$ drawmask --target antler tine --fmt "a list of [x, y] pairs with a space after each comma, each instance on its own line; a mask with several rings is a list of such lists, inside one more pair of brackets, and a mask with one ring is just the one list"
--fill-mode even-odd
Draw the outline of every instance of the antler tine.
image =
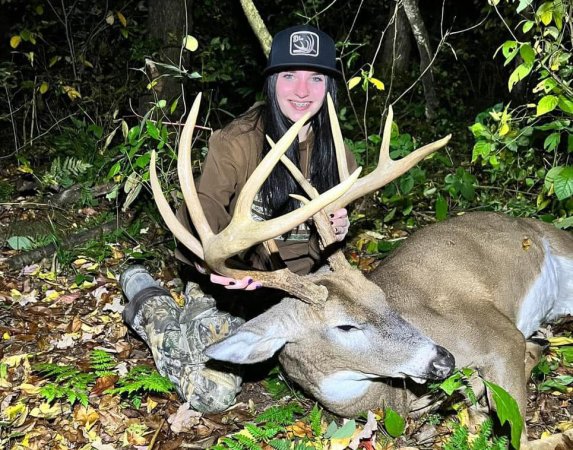
[[349, 175], [348, 167], [345, 150], [344, 142], [333, 101], [329, 92], [327, 95], [327, 103], [331, 127], [331, 131], [335, 148], [335, 151], [339, 176], [339, 180], [342, 181], [347, 179]]
[[[391, 160], [389, 153], [391, 130], [393, 115], [392, 107], [390, 106], [388, 115], [385, 123], [378, 164], [375, 170], [360, 179], [343, 195], [327, 207], [327, 211], [332, 211], [344, 207], [353, 201], [374, 191], [379, 189], [403, 174], [427, 156], [446, 145], [451, 138], [451, 134], [441, 139], [426, 145], [416, 150], [403, 158], [399, 160]], [[346, 161], [344, 157], [344, 147], [341, 138], [335, 137], [337, 157], [339, 168], [342, 163], [346, 166]], [[338, 134], [340, 129], [336, 115], [329, 114], [334, 137], [336, 129]]]
[[171, 209], [171, 208], [163, 193], [157, 176], [156, 165], [156, 152], [152, 150], [150, 165], [150, 181], [155, 202], [161, 215], [169, 228], [177, 239], [186, 247], [194, 253], [198, 257], [203, 260], [204, 258], [204, 253], [201, 244], [179, 221]]
[[199, 111], [202, 95], [200, 92], [195, 98], [181, 135], [178, 148], [178, 161], [177, 163], [178, 175], [183, 196], [193, 224], [203, 245], [214, 236], [214, 234], [207, 220], [200, 202], [195, 186], [191, 159], [192, 137]]

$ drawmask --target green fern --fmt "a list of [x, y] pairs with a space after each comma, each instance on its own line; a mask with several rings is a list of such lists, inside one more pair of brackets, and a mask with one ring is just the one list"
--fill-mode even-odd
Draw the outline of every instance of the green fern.
[[90, 366], [95, 372], [98, 377], [114, 374], [113, 369], [116, 367], [117, 363], [116, 359], [110, 354], [104, 350], [94, 349], [90, 354]]
[[245, 435], [241, 434], [236, 434], [233, 436], [242, 447], [243, 448], [249, 450], [262, 450], [262, 446], [257, 443], [256, 441]]
[[493, 423], [492, 419], [488, 419], [481, 425], [476, 438], [471, 443], [469, 439], [469, 433], [467, 427], [457, 423], [453, 426], [453, 433], [444, 446], [444, 450], [506, 450], [508, 447], [508, 440], [506, 436], [492, 438], [493, 428]]
[[165, 394], [173, 391], [174, 387], [172, 382], [159, 374], [156, 370], [145, 366], [136, 366], [129, 371], [125, 376], [119, 379], [116, 383], [118, 387], [107, 390], [106, 393], [111, 394], [126, 394], [130, 397], [143, 392], [151, 392], [159, 394]]
[[49, 171], [43, 175], [42, 182], [47, 185], [56, 187], [61, 186], [66, 188], [74, 184], [74, 179], [78, 178], [86, 172], [92, 165], [74, 157], [66, 157], [63, 161], [57, 156], [52, 162], [51, 166]]
[[452, 434], [444, 446], [444, 450], [458, 450], [469, 449], [469, 433], [467, 427], [461, 425], [456, 423], [454, 430]]
[[295, 414], [301, 414], [304, 412], [301, 406], [297, 403], [287, 403], [289, 404], [278, 406], [274, 406], [269, 408], [262, 413], [256, 418], [256, 422], [260, 423], [264, 422], [268, 422], [273, 423], [279, 425], [288, 425], [293, 423]]
[[273, 448], [277, 450], [290, 450], [292, 447], [292, 442], [285, 439], [275, 439], [277, 440], [273, 440], [269, 441], [269, 445]]
[[255, 440], [267, 442], [270, 439], [274, 437], [280, 432], [284, 430], [284, 426], [270, 424], [262, 428], [256, 425], [251, 423], [245, 424], [245, 428]]
[[309, 414], [308, 419], [312, 430], [314, 435], [318, 437], [322, 437], [322, 411], [316, 403]]
[[82, 405], [87, 406], [88, 402], [88, 398], [89, 386], [97, 379], [97, 375], [90, 373], [85, 373], [74, 367], [65, 365], [59, 365], [51, 363], [42, 363], [34, 366], [33, 370], [40, 373], [47, 378], [52, 378], [55, 382], [49, 382], [40, 388], [39, 394], [50, 403], [56, 400], [64, 399], [72, 405], [78, 400]]
[[316, 447], [307, 444], [303, 442], [298, 442], [294, 444], [293, 450], [316, 450]]
[[221, 439], [221, 443], [216, 446], [213, 447], [213, 450], [227, 450], [225, 449], [234, 450], [244, 450], [245, 447], [239, 442], [238, 441], [228, 437], [226, 437]]

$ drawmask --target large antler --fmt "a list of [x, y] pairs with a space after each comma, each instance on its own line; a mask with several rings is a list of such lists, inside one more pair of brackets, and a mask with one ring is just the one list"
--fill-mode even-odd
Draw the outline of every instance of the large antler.
[[295, 123], [264, 158], [246, 183], [239, 195], [232, 219], [228, 226], [217, 234], [213, 232], [208, 223], [200, 203], [192, 176], [191, 153], [192, 135], [199, 109], [201, 93], [194, 102], [180, 138], [178, 157], [178, 174], [183, 194], [190, 216], [199, 236], [200, 241], [180, 223], [171, 209], [161, 189], [156, 171], [156, 155], [152, 154], [150, 166], [150, 181], [157, 206], [168, 227], [179, 241], [206, 263], [211, 270], [229, 277], [238, 278], [249, 276], [261, 281], [265, 286], [284, 290], [309, 303], [321, 302], [326, 299], [327, 293], [326, 288], [314, 284], [305, 278], [285, 269], [269, 272], [237, 269], [227, 266], [226, 261], [233, 256], [262, 242], [285, 233], [302, 223], [345, 193], [359, 176], [360, 169], [338, 185], [310, 201], [299, 209], [277, 218], [261, 222], [253, 220], [250, 213], [255, 195], [278, 161], [288, 148], [308, 118], [304, 117]]
[[[426, 145], [414, 151], [400, 160], [391, 160], [389, 153], [393, 110], [390, 105], [384, 128], [378, 163], [374, 171], [361, 178], [343, 195], [328, 206], [326, 211], [333, 211], [349, 204], [355, 200], [379, 189], [403, 174], [427, 156], [446, 145], [451, 138], [450, 134], [441, 139]], [[340, 180], [345, 180], [349, 177], [343, 140], [332, 99], [328, 96], [327, 101], [332, 132], [336, 151]]]

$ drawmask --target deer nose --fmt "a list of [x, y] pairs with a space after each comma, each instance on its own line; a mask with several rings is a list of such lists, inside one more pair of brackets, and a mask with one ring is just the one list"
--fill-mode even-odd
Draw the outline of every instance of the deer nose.
[[432, 377], [435, 377], [435, 379], [443, 379], [449, 376], [453, 372], [455, 365], [455, 359], [453, 355], [447, 350], [443, 347], [436, 345], [437, 355], [430, 365], [430, 373]]

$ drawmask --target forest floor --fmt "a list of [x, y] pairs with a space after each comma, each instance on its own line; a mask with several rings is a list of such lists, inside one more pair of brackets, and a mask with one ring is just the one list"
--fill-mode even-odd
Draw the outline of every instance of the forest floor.
[[[157, 278], [180, 299], [181, 286], [172, 254], [165, 249], [171, 237], [157, 224], [136, 223], [126, 214], [118, 213], [123, 225], [131, 221], [130, 234], [74, 243], [65, 248], [57, 246], [36, 260], [14, 265], [23, 252], [12, 248], [15, 236], [27, 236], [26, 223], [32, 228], [39, 223], [58, 224], [73, 232], [112, 206], [104, 200], [100, 205], [75, 209], [51, 206], [31, 194], [20, 193], [8, 202], [0, 203], [0, 235], [3, 246], [0, 250], [0, 449], [83, 449], [87, 450], [208, 448], [216, 444], [219, 438], [240, 431], [246, 423], [270, 406], [295, 401], [300, 403], [304, 416], [315, 403], [286, 388], [278, 398], [272, 383], [280, 383], [275, 370], [246, 382], [235, 406], [222, 414], [199, 414], [189, 410], [174, 393], [155, 393], [144, 388], [120, 394], [111, 394], [106, 390], [119, 387], [118, 380], [133, 367], [143, 366], [147, 374], [153, 367], [153, 359], [147, 347], [124, 323], [121, 315], [125, 301], [118, 284], [119, 275], [131, 263], [147, 258]], [[572, 427], [573, 351], [563, 352], [572, 342], [573, 321], [568, 320], [553, 329], [554, 335], [563, 337], [562, 346], [548, 347], [546, 354], [547, 368], [544, 383], [530, 384], [530, 401], [527, 420], [531, 440], [545, 433], [564, 431]], [[414, 445], [413, 435], [420, 430], [415, 421], [408, 420], [405, 435], [399, 441], [382, 445], [379, 438], [375, 448], [392, 448], [402, 445]], [[100, 373], [93, 352], [102, 351], [108, 355], [114, 372]], [[49, 376], [39, 368], [42, 362], [66, 366], [67, 372]], [[284, 429], [290, 438], [301, 435], [302, 421]], [[377, 431], [375, 427], [358, 445], [370, 449]], [[448, 433], [447, 425], [433, 425], [434, 435]], [[16, 173], [6, 169], [0, 176], [15, 182]], [[333, 439], [324, 446], [335, 449], [347, 446]], [[421, 448], [439, 447], [439, 438], [426, 442]], [[324, 412], [323, 421], [334, 419]], [[312, 431], [302, 429], [302, 435]]]

